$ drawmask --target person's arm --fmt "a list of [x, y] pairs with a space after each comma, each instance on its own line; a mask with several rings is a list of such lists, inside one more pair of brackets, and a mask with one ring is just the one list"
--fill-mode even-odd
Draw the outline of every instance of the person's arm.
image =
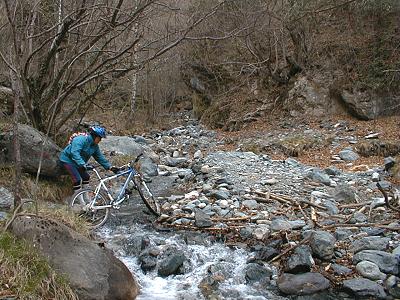
[[75, 137], [72, 141], [71, 143], [70, 156], [73, 161], [79, 166], [77, 167], [83, 167], [85, 166], [85, 162], [81, 156], [81, 152], [83, 148], [84, 144], [84, 140], [78, 137]]
[[95, 150], [93, 154], [93, 158], [99, 163], [107, 170], [109, 170], [111, 168], [111, 164], [110, 163], [104, 156], [101, 152], [99, 146], [97, 145], [95, 145]]

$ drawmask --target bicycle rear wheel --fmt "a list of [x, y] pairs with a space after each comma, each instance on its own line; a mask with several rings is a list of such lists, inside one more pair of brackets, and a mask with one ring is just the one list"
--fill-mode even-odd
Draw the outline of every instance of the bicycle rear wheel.
[[[95, 196], [95, 190], [88, 188], [86, 189], [78, 190], [71, 198], [69, 202], [69, 207], [76, 213], [91, 225], [88, 225], [93, 228], [97, 228], [103, 225], [107, 220], [110, 214], [110, 208], [94, 209], [89, 209], [90, 204]], [[99, 206], [108, 204], [107, 197], [101, 193], [99, 193], [95, 203], [95, 205]]]
[[140, 196], [144, 203], [150, 211], [151, 212], [156, 216], [160, 216], [161, 212], [160, 206], [156, 199], [154, 197], [152, 193], [147, 185], [142, 179], [140, 176], [136, 176], [132, 179]]

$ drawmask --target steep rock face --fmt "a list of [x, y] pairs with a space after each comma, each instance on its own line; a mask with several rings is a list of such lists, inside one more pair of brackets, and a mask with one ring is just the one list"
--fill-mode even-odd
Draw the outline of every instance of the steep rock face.
[[310, 78], [306, 76], [299, 76], [294, 83], [293, 87], [288, 92], [287, 98], [285, 101], [287, 108], [293, 116], [302, 115], [304, 114], [314, 116], [323, 116], [338, 113], [343, 111], [343, 109], [340, 105], [337, 100], [331, 97], [329, 87], [329, 83], [326, 82], [326, 79], [320, 78]]
[[[44, 140], [43, 156], [41, 168], [41, 174], [47, 176], [54, 177], [61, 173], [61, 169], [57, 164], [58, 157], [61, 150], [51, 139], [46, 138], [44, 134], [33, 128], [27, 125], [19, 124], [19, 136], [21, 148], [21, 162], [23, 171], [29, 173], [36, 174], [38, 168]], [[13, 164], [13, 134], [12, 130], [4, 132], [0, 132], [0, 166], [7, 166]]]
[[287, 97], [285, 100], [285, 107], [294, 116], [304, 115], [303, 114], [320, 117], [335, 114], [347, 113], [361, 120], [371, 120], [380, 116], [398, 114], [400, 100], [394, 96], [388, 95], [380, 94], [373, 90], [365, 90], [355, 87], [350, 89], [339, 86], [334, 86], [335, 75], [321, 75], [315, 74], [312, 76], [300, 76], [296, 78], [292, 88], [288, 90]]
[[19, 216], [15, 220], [9, 230], [18, 237], [23, 238], [30, 242], [45, 256], [56, 271], [67, 276], [71, 285], [81, 300], [124, 299], [135, 299], [139, 291], [138, 284], [130, 272], [124, 264], [113, 255], [111, 251], [97, 244], [72, 230], [66, 226], [57, 222], [34, 216]]

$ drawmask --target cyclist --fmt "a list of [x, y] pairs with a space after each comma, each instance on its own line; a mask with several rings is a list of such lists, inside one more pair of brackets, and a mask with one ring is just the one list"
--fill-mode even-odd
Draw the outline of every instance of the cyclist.
[[60, 155], [59, 159], [62, 165], [71, 177], [73, 182], [73, 190], [75, 191], [89, 183], [90, 176], [87, 171], [88, 167], [87, 162], [93, 156], [94, 159], [104, 167], [104, 169], [113, 171], [114, 173], [118, 172], [118, 168], [111, 165], [101, 152], [98, 145], [102, 138], [106, 138], [106, 131], [104, 127], [98, 126], [94, 126], [89, 129], [89, 134], [78, 134], [73, 137], [68, 145], [63, 150]]

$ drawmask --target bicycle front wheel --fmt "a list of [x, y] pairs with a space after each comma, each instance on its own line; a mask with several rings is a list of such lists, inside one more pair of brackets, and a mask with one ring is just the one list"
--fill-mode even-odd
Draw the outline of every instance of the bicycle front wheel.
[[[76, 213], [86, 221], [88, 222], [91, 228], [97, 228], [103, 225], [107, 220], [110, 214], [110, 208], [106, 208], [96, 209], [97, 208], [90, 209], [89, 207], [95, 196], [95, 190], [88, 188], [86, 189], [78, 190], [71, 198], [69, 202], [69, 207]], [[97, 206], [107, 205], [107, 197], [101, 193], [99, 193], [94, 205]]]
[[137, 190], [140, 196], [144, 203], [147, 207], [154, 215], [159, 216], [160, 216], [161, 212], [160, 206], [156, 199], [154, 197], [152, 193], [147, 185], [142, 179], [140, 176], [135, 176], [133, 180]]

